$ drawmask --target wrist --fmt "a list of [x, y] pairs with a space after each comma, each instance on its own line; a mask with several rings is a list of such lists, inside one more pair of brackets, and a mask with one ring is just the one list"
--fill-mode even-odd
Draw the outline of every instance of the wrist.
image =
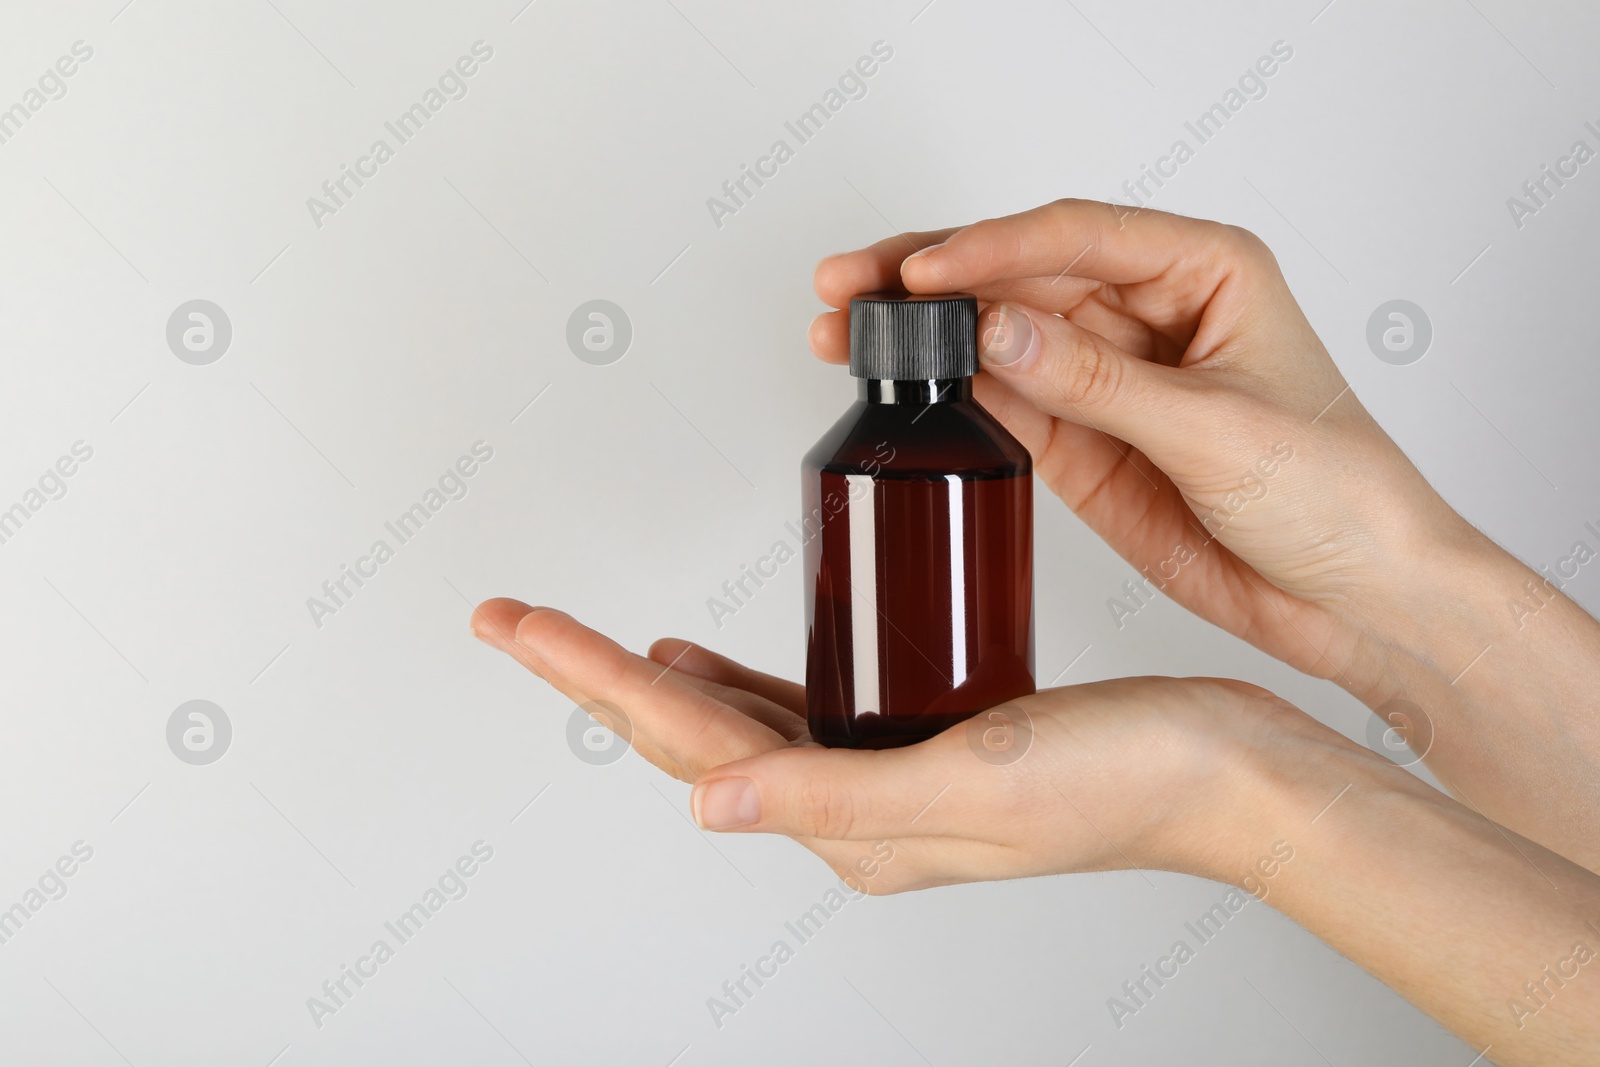
[[[1450, 693], [1451, 686], [1475, 666], [1486, 649], [1516, 633], [1519, 624], [1509, 604], [1520, 595], [1533, 604], [1527, 587], [1542, 579], [1478, 531], [1452, 514], [1450, 519], [1395, 554], [1405, 565], [1369, 586], [1341, 612], [1358, 652], [1340, 685], [1374, 709], [1400, 698], [1432, 702]], [[1545, 590], [1546, 602], [1555, 591]]]
[[1600, 679], [1600, 624], [1562, 591], [1587, 563], [1600, 558], [1600, 534], [1585, 527], [1562, 555], [1533, 570], [1478, 533], [1414, 554], [1414, 575], [1381, 600], [1389, 620], [1379, 619], [1366, 630], [1364, 668], [1340, 678], [1345, 687], [1378, 713], [1368, 743], [1396, 730], [1414, 758], [1424, 758], [1445, 789], [1470, 800], [1476, 811], [1593, 869], [1600, 870], [1600, 847], [1591, 828], [1600, 809], [1600, 780], [1595, 773], [1600, 745], [1600, 720], [1589, 714]]
[[1163, 821], [1170, 835], [1161, 850], [1172, 862], [1155, 865], [1243, 888], [1258, 896], [1308, 829], [1344, 800], [1358, 781], [1366, 789], [1429, 789], [1424, 784], [1267, 691], [1242, 683], [1219, 683], [1227, 688], [1230, 706], [1222, 715], [1211, 708], [1203, 742], [1188, 746], [1197, 781], [1183, 807], [1183, 818]]
[[[1478, 1048], [1493, 1044], [1497, 1063], [1553, 1063], [1549, 1048], [1526, 1045], [1539, 1035], [1595, 1033], [1591, 994], [1571, 994], [1545, 1014], [1546, 998], [1526, 998], [1524, 992], [1580, 941], [1589, 944], [1600, 896], [1600, 880], [1564, 858], [1512, 834], [1379, 757], [1334, 743], [1321, 759], [1280, 759], [1262, 776], [1258, 818], [1249, 832], [1259, 842], [1270, 842], [1271, 858], [1243, 877], [1226, 878], [1310, 931]], [[1544, 1030], [1523, 1029], [1522, 1020], [1537, 1011]]]

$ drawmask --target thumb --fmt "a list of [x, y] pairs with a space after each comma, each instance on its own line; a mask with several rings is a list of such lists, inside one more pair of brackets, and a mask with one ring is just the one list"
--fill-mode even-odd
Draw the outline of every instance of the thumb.
[[812, 746], [781, 749], [721, 766], [698, 779], [690, 798], [695, 823], [708, 830], [765, 832], [836, 841], [864, 841], [950, 833], [952, 807], [945, 793], [956, 779], [942, 746], [925, 743], [904, 748], [876, 751], [829, 749]]
[[1177, 377], [1183, 372], [1139, 358], [1099, 334], [1060, 317], [1009, 301], [987, 307], [978, 324], [979, 354], [983, 369], [1046, 413], [1106, 432], [1149, 453], [1152, 436], [1172, 434], [1188, 400]]

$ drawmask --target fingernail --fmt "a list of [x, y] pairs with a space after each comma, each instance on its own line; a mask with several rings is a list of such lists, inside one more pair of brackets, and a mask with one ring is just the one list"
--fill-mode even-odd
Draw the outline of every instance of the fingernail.
[[493, 623], [481, 627], [475, 615], [468, 620], [472, 635], [480, 641], [502, 652], [508, 651], [515, 643], [513, 636], [492, 624]]
[[992, 316], [980, 335], [979, 355], [982, 362], [994, 367], [1017, 366], [1031, 356], [1036, 340], [1036, 332], [1029, 316], [1024, 311], [1001, 303], [991, 310]]
[[696, 823], [703, 829], [720, 830], [753, 824], [760, 819], [760, 798], [755, 782], [747, 778], [734, 777], [715, 780], [697, 786], [692, 793], [691, 806]]
[[[536, 659], [526, 647], [518, 645], [514, 638], [508, 639], [502, 632], [485, 632], [472, 623], [471, 628], [473, 636], [490, 647], [496, 650], [520, 659], [527, 668], [542, 679], [547, 679], [543, 662]], [[516, 650], [519, 646], [522, 650], [520, 656]]]
[[945, 241], [925, 247], [913, 253], [909, 258], [926, 256], [935, 252], [944, 247]]

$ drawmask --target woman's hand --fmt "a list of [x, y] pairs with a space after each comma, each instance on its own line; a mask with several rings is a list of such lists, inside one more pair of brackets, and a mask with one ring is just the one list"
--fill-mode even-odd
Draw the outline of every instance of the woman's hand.
[[[856, 292], [902, 287], [914, 292], [971, 291], [987, 306], [978, 324], [983, 369], [976, 386], [979, 399], [1031, 450], [1039, 477], [1153, 584], [1197, 614], [1309, 673], [1362, 686], [1382, 664], [1381, 643], [1367, 638], [1400, 593], [1412, 587], [1418, 554], [1438, 543], [1477, 536], [1440, 499], [1359, 404], [1289, 292], [1272, 255], [1256, 237], [1233, 226], [1070, 199], [955, 230], [892, 237], [867, 249], [823, 260], [816, 271], [816, 289], [825, 302], [842, 309]], [[848, 359], [848, 311], [820, 315], [811, 330], [812, 348], [827, 361]]]
[[647, 658], [635, 656], [559, 611], [492, 599], [476, 609], [472, 629], [580, 703], [602, 702], [644, 758], [695, 787], [691, 802], [697, 823], [709, 830], [786, 833], [818, 855], [856, 892], [880, 894], [941, 884], [1061, 872], [1141, 867], [1199, 874], [1240, 887], [1217, 906], [1235, 913], [1252, 894], [1284, 912], [1415, 1003], [1497, 1064], [1551, 1067], [1591, 1063], [1600, 1041], [1600, 930], [1600, 878], [1492, 823], [1254, 686], [1207, 679], [1130, 679], [1050, 690], [1013, 702], [913, 747], [883, 751], [827, 750], [805, 738], [802, 689], [683, 641], [657, 641]]
[[[1593, 714], [1600, 677], [1600, 627], [1551, 583], [1515, 561], [1449, 508], [1358, 402], [1295, 302], [1269, 250], [1249, 232], [1217, 223], [1070, 199], [959, 229], [897, 236], [819, 264], [815, 288], [826, 303], [843, 309], [853, 294], [892, 287], [918, 292], [971, 291], [987, 304], [978, 326], [984, 372], [974, 384], [979, 400], [1031, 450], [1037, 475], [1162, 592], [1192, 611], [1306, 673], [1338, 681], [1398, 729], [1446, 785], [1492, 818], [1600, 870], [1600, 715]], [[813, 349], [831, 363], [848, 359], [848, 311], [820, 315], [810, 331]]]
[[[675, 778], [696, 784], [690, 804], [702, 828], [780, 833], [796, 839], [867, 892], [884, 893], [944, 884], [1064, 872], [1141, 867], [1229, 878], [1245, 860], [1230, 854], [1250, 829], [1259, 798], [1255, 754], [1292, 737], [1355, 748], [1262, 689], [1226, 680], [1150, 678], [1118, 680], [1047, 690], [1002, 706], [919, 745], [880, 752], [824, 749], [808, 739], [803, 689], [686, 642], [664, 639], [639, 658], [561, 612], [501, 599], [481, 604], [473, 618], [474, 633], [531, 668], [577, 703], [607, 704], [639, 754]], [[1255, 855], [1254, 842], [1237, 850]]]

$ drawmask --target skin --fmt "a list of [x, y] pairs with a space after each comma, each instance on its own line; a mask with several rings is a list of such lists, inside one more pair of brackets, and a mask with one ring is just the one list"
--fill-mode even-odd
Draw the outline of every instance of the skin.
[[[577, 702], [605, 701], [644, 758], [694, 786], [692, 814], [705, 829], [788, 834], [865, 892], [888, 893], [958, 882], [1132, 867], [1174, 870], [1247, 887], [1385, 982], [1498, 1064], [1593, 1063], [1600, 1037], [1600, 725], [1587, 711], [1600, 678], [1600, 624], [1454, 513], [1358, 403], [1292, 297], [1270, 252], [1250, 233], [1216, 223], [1081, 201], [1066, 201], [953, 230], [901, 235], [818, 265], [817, 294], [840, 310], [856, 292], [974, 292], [981, 301], [979, 400], [1031, 450], [1037, 475], [1137, 569], [1154, 568], [1184, 545], [1194, 555], [1162, 589], [1193, 612], [1305, 672], [1335, 681], [1382, 714], [1456, 796], [1441, 793], [1260, 688], [1224, 679], [1130, 678], [1048, 690], [1010, 704], [1009, 721], [976, 720], [919, 745], [879, 753], [823, 749], [808, 740], [803, 689], [682, 641], [662, 640], [640, 658], [561, 612], [499, 598], [478, 606], [472, 629]], [[812, 349], [827, 362], [847, 361], [847, 311], [836, 310], [812, 324]], [[973, 733], [997, 724], [1015, 744], [1016, 759], [980, 759]]]

